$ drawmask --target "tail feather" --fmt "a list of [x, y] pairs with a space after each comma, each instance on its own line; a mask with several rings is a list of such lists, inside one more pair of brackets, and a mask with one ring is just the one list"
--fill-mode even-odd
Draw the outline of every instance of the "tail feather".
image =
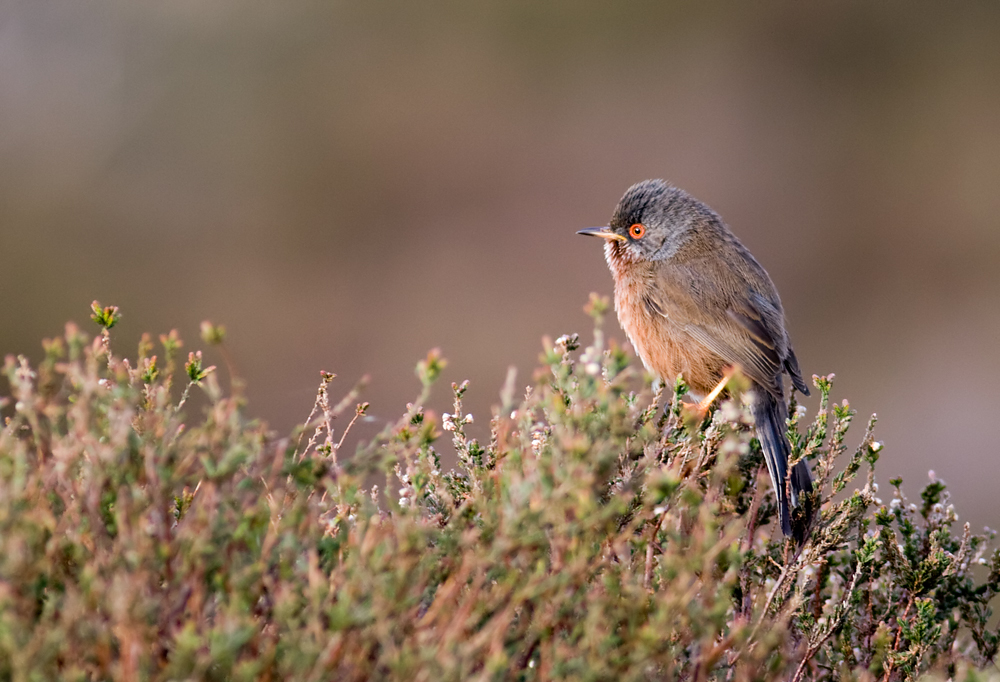
[[804, 523], [796, 525], [793, 531], [795, 542], [801, 545], [805, 538], [805, 532], [813, 515], [812, 499], [808, 496], [800, 497], [800, 493], [811, 493], [813, 489], [812, 479], [808, 465], [805, 460], [800, 460], [792, 469], [790, 478], [792, 502], [793, 506], [803, 505], [804, 517]]
[[[785, 433], [787, 417], [787, 408], [783, 401], [778, 400], [769, 392], [758, 389], [755, 393], [752, 410], [758, 436], [778, 502], [779, 519], [783, 534], [787, 536], [793, 535], [789, 499], [793, 507], [800, 503], [799, 493], [812, 491], [812, 480], [806, 461], [799, 461], [788, 476], [788, 462], [790, 454], [790, 446]], [[796, 534], [795, 540], [800, 543], [803, 539]], [[808, 518], [810, 511], [807, 507], [806, 512]], [[786, 477], [790, 484], [786, 486]]]
[[813, 489], [813, 484], [811, 474], [807, 463], [801, 459], [792, 469], [790, 481], [791, 487], [792, 506], [798, 506], [800, 502], [799, 493], [810, 493]]

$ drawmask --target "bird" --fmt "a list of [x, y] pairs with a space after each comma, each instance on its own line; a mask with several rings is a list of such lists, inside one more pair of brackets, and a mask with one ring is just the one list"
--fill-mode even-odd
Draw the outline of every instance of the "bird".
[[793, 389], [809, 395], [786, 329], [785, 316], [777, 290], [766, 271], [711, 208], [681, 189], [657, 178], [632, 185], [622, 196], [607, 226], [583, 229], [577, 233], [604, 239], [605, 257], [613, 277], [615, 308], [620, 324], [647, 371], [659, 381], [672, 383], [681, 375], [702, 410], [707, 410], [737, 369], [750, 381], [750, 405], [758, 438], [778, 504], [779, 522], [783, 533], [800, 543], [810, 515], [808, 497], [803, 505], [806, 522], [792, 531], [791, 507], [798, 507], [804, 493], [812, 493], [812, 480], [807, 462], [802, 459], [788, 472], [791, 447], [786, 434], [788, 411], [784, 374], [789, 376]]

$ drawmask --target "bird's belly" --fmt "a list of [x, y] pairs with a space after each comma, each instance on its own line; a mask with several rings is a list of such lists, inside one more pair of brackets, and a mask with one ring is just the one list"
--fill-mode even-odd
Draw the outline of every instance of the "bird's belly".
[[616, 309], [620, 324], [648, 372], [667, 385], [671, 385], [681, 374], [695, 397], [711, 392], [720, 379], [724, 369], [722, 360], [687, 334], [682, 327], [668, 318], [649, 311], [642, 301], [632, 301], [629, 296], [616, 291]]

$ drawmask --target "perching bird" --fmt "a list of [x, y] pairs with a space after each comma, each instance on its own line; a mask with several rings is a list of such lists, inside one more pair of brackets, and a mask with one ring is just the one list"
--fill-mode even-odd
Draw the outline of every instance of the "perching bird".
[[711, 209], [687, 193], [660, 180], [648, 180], [629, 187], [620, 201], [608, 227], [584, 229], [578, 233], [605, 238], [605, 256], [614, 279], [616, 312], [621, 325], [649, 373], [669, 384], [682, 374], [694, 397], [714, 399], [736, 366], [751, 381], [752, 409], [758, 436], [778, 502], [780, 524], [784, 535], [793, 535], [789, 503], [797, 507], [800, 493], [813, 491], [808, 464], [802, 460], [788, 473], [790, 446], [786, 436], [787, 405], [783, 376], [787, 372], [795, 389], [809, 395], [785, 328], [784, 313], [775, 287], [767, 273]]

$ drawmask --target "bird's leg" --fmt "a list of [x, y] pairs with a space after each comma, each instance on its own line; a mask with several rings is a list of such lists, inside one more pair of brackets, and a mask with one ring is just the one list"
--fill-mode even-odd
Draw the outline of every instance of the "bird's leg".
[[721, 380], [712, 391], [699, 402], [696, 407], [697, 413], [703, 417], [708, 411], [712, 404], [718, 397], [725, 388], [733, 376], [736, 371], [734, 367], [730, 367], [725, 371]]

